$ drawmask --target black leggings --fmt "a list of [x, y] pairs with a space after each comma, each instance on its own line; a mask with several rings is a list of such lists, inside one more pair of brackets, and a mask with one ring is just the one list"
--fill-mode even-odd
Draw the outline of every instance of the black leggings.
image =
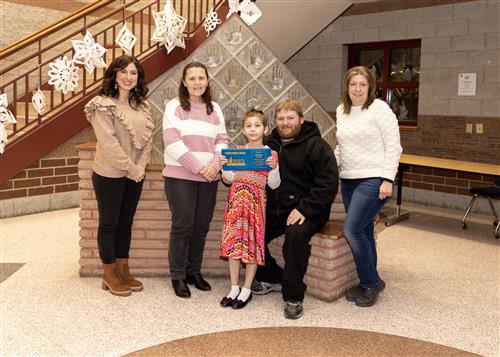
[[128, 260], [131, 241], [131, 231], [134, 217], [141, 194], [143, 185], [143, 181], [138, 183], [125, 177], [119, 178], [109, 178], [93, 173], [92, 177], [92, 181], [97, 200], [99, 216], [99, 224], [97, 238], [99, 253], [102, 263], [107, 264], [116, 262], [116, 258], [124, 258]]

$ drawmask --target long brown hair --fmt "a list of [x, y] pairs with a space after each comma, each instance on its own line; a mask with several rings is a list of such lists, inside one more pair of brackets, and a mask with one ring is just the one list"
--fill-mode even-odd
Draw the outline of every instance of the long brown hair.
[[[186, 65], [183, 70], [182, 77], [179, 87], [178, 94], [179, 99], [181, 107], [186, 111], [190, 111], [191, 107], [189, 100], [189, 93], [186, 87], [183, 82], [186, 77], [187, 70], [191, 68], [200, 68], [204, 69], [207, 80], [207, 82], [209, 78], [208, 71], [205, 65], [199, 62], [195, 61]], [[214, 110], [211, 97], [211, 89], [208, 81], [207, 86], [205, 91], [201, 97], [206, 106], [206, 111], [209, 116]]]
[[352, 102], [349, 96], [349, 83], [352, 77], [356, 75], [360, 75], [364, 76], [367, 80], [368, 84], [368, 94], [366, 102], [362, 105], [362, 109], [366, 109], [372, 104], [376, 97], [376, 80], [375, 76], [371, 70], [364, 66], [357, 66], [349, 69], [346, 73], [343, 80], [343, 90], [342, 97], [341, 101], [343, 105], [343, 111], [345, 114], [349, 114], [352, 106]]
[[116, 98], [119, 96], [119, 91], [116, 85], [116, 73], [125, 68], [131, 63], [133, 63], [137, 69], [138, 76], [137, 85], [129, 92], [129, 103], [132, 108], [136, 109], [144, 103], [146, 96], [149, 90], [145, 82], [145, 75], [143, 67], [136, 58], [128, 55], [123, 55], [114, 59], [107, 69], [105, 73], [102, 86], [99, 94]]

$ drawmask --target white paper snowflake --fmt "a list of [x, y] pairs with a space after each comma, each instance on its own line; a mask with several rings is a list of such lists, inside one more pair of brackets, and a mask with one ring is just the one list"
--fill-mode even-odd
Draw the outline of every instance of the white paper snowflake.
[[173, 6], [170, 0], [167, 1], [162, 12], [153, 12], [153, 16], [155, 23], [155, 28], [151, 40], [158, 43], [163, 43], [169, 54], [176, 46], [178, 47], [185, 48], [184, 34], [183, 33], [187, 24], [187, 20], [181, 16], [177, 15]]
[[3, 154], [5, 147], [8, 141], [7, 137], [7, 133], [5, 129], [5, 124], [11, 123], [13, 124], [17, 122], [14, 116], [11, 111], [7, 109], [8, 105], [7, 94], [0, 94], [0, 154]]
[[2, 154], [4, 153], [5, 145], [8, 143], [7, 134], [3, 123], [0, 122], [0, 154]]
[[262, 15], [262, 13], [255, 3], [250, 0], [245, 0], [239, 5], [240, 16], [245, 22], [248, 26], [252, 26]]
[[106, 49], [95, 41], [89, 31], [87, 31], [84, 37], [83, 41], [77, 40], [72, 40], [73, 47], [75, 51], [75, 53], [72, 60], [76, 63], [83, 64], [88, 72], [92, 72], [96, 68], [102, 68], [106, 67], [106, 63], [104, 61], [102, 57], [105, 53]]
[[39, 87], [38, 90], [33, 94], [32, 99], [32, 104], [35, 109], [39, 115], [43, 114], [46, 105], [45, 96], [43, 92], [42, 92]]
[[207, 37], [209, 36], [211, 31], [213, 31], [216, 27], [216, 26], [222, 22], [219, 18], [218, 20], [218, 15], [212, 8], [206, 16], [203, 25], [205, 29], [207, 32]]
[[125, 23], [119, 32], [115, 40], [115, 41], [126, 53], [130, 55], [132, 53], [132, 49], [135, 44], [137, 40], [137, 38], [127, 27]]
[[0, 123], [16, 123], [16, 119], [12, 113], [8, 108], [8, 104], [7, 93], [6, 95], [5, 93], [0, 95]]
[[226, 19], [230, 17], [233, 14], [238, 12], [239, 10], [239, 0], [228, 0], [229, 10], [227, 16], [226, 14]]
[[77, 86], [79, 77], [78, 76], [78, 71], [73, 61], [69, 61], [65, 55], [62, 59], [57, 59], [53, 62], [49, 63], [49, 70], [48, 74], [49, 78], [48, 85], [54, 85], [55, 89], [61, 91], [65, 94], [69, 91], [75, 90]]

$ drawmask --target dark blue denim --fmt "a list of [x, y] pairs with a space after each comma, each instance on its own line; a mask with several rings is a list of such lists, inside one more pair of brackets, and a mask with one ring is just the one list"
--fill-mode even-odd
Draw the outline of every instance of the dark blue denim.
[[373, 220], [387, 200], [387, 199], [382, 200], [378, 199], [380, 187], [382, 182], [382, 178], [367, 178], [369, 179], [341, 180], [341, 190], [344, 204], [347, 214], [343, 228], [344, 234], [353, 254], [361, 287], [364, 288], [370, 288], [376, 286], [379, 280], [379, 276], [377, 270], [377, 256], [376, 245], [374, 237], [374, 225]]

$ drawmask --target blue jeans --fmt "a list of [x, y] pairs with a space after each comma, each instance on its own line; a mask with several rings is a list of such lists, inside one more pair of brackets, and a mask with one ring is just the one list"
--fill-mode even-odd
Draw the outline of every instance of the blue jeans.
[[369, 179], [341, 180], [341, 188], [345, 209], [347, 213], [343, 228], [344, 234], [353, 254], [361, 287], [364, 288], [370, 288], [376, 286], [379, 280], [379, 276], [377, 270], [377, 257], [376, 246], [374, 236], [374, 225], [373, 220], [387, 200], [387, 199], [382, 200], [378, 199], [380, 187], [382, 182], [382, 178], [367, 178]]

